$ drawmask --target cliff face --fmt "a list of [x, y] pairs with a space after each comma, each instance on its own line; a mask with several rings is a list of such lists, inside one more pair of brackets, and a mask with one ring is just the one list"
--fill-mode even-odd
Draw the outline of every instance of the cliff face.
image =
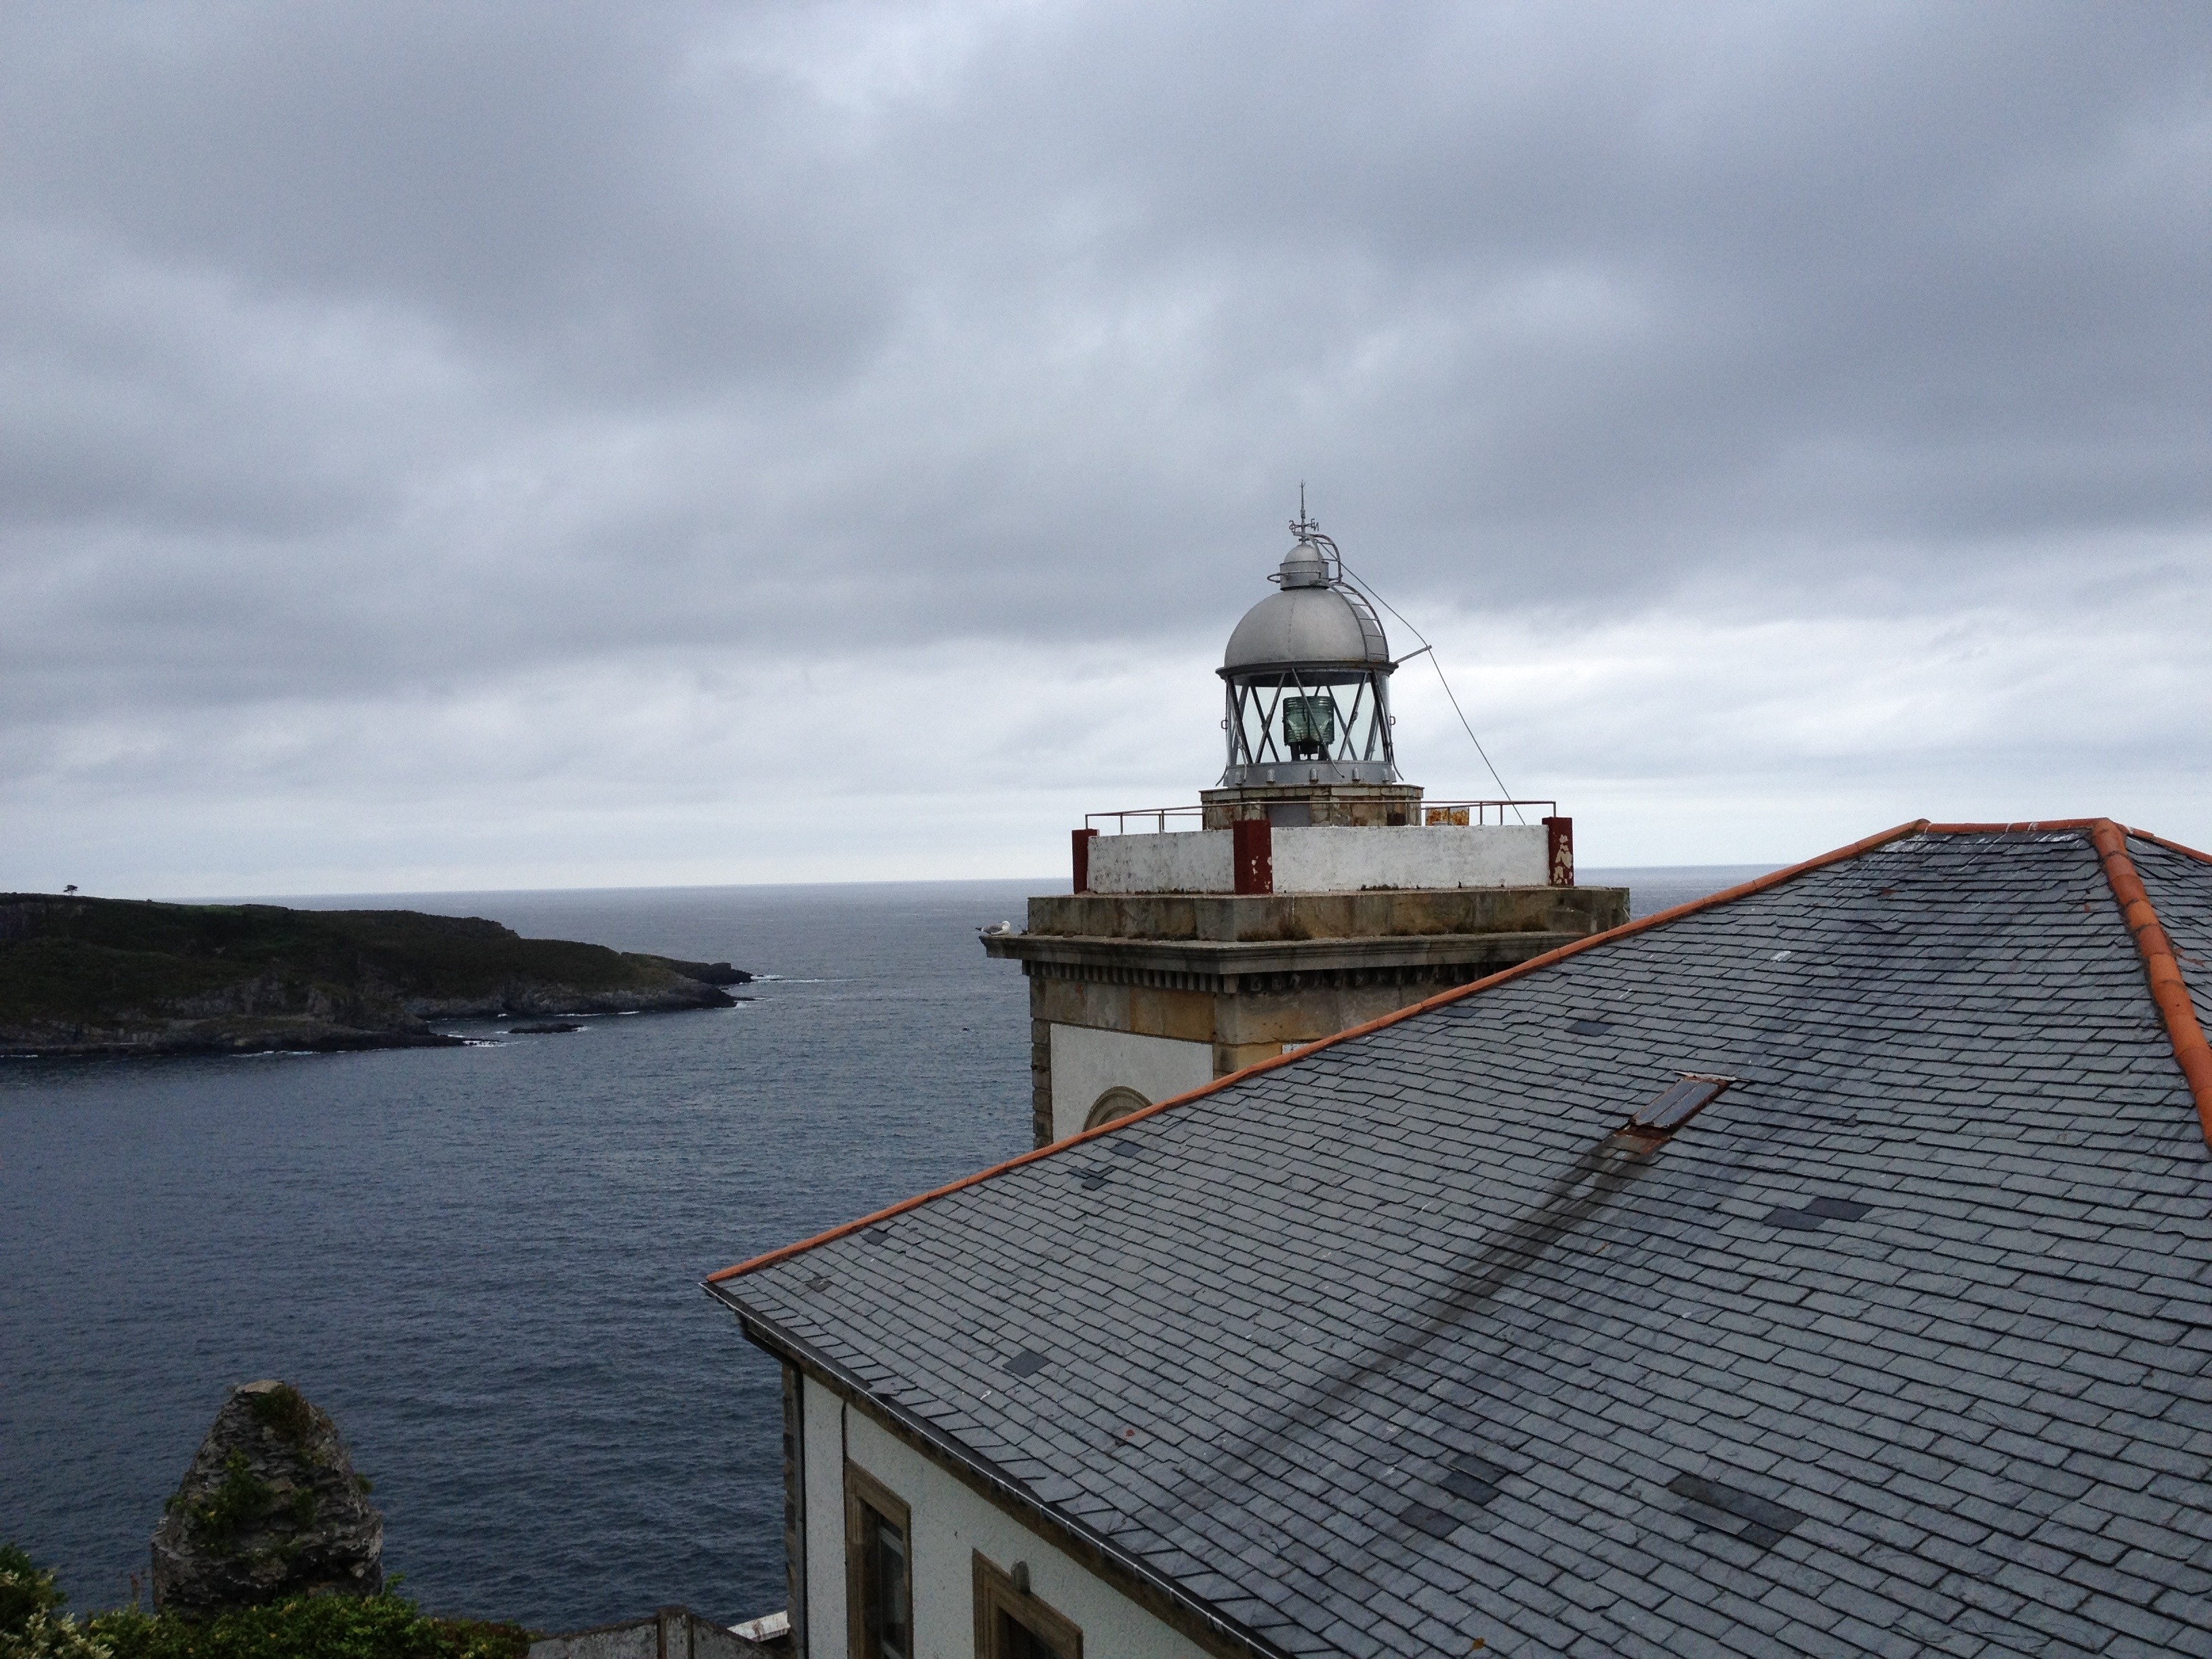
[[731, 1006], [732, 997], [682, 969], [706, 967], [573, 942], [525, 939], [492, 921], [441, 917], [406, 911], [302, 911], [268, 905], [201, 906], [21, 894], [0, 896], [0, 1054], [240, 1052], [276, 1048], [319, 1049], [449, 1044], [427, 1021], [511, 1014], [533, 1016]]

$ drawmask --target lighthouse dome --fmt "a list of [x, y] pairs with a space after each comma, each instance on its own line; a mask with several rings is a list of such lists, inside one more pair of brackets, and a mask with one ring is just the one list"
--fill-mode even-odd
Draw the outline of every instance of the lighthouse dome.
[[1390, 666], [1388, 643], [1378, 618], [1358, 591], [1333, 583], [1320, 548], [1301, 540], [1285, 558], [1275, 578], [1283, 590], [1253, 606], [1240, 621], [1230, 638], [1222, 670], [1224, 675], [1257, 668], [1304, 665], [1385, 669]]
[[1398, 787], [1389, 709], [1389, 681], [1394, 671], [1385, 633], [1367, 597], [1345, 579], [1336, 545], [1303, 512], [1291, 527], [1297, 540], [1271, 578], [1281, 590], [1250, 608], [1232, 631], [1219, 673], [1224, 683], [1227, 761], [1220, 787], [1235, 790], [1297, 791], [1300, 799], [1268, 795], [1270, 821], [1291, 822], [1285, 813], [1313, 811], [1314, 792]]

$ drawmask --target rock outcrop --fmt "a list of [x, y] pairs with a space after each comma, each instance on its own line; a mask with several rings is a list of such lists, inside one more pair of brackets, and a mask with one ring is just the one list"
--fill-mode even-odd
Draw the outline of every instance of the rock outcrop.
[[152, 1538], [152, 1590], [156, 1611], [197, 1616], [306, 1595], [373, 1595], [382, 1590], [381, 1516], [366, 1499], [368, 1483], [358, 1476], [331, 1419], [285, 1382], [261, 1380], [235, 1388], [222, 1407]]
[[726, 962], [710, 963], [649, 955], [642, 958], [655, 963], [688, 978], [716, 987], [754, 982], [755, 975]]
[[719, 988], [726, 973], [747, 977], [726, 963], [693, 963], [571, 941], [526, 939], [492, 921], [400, 911], [302, 911], [267, 905], [188, 905], [0, 893], [0, 1054], [178, 1054], [451, 1045], [461, 1040], [434, 1030], [428, 1021], [730, 1007], [735, 1000]]

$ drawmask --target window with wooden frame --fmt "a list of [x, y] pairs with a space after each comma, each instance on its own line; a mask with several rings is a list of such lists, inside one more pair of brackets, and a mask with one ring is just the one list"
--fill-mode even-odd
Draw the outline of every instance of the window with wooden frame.
[[908, 1506], [879, 1481], [849, 1462], [845, 1466], [845, 1480], [848, 1650], [853, 1659], [912, 1659], [911, 1528]]
[[1028, 1590], [1026, 1565], [1018, 1563], [1012, 1571], [1002, 1571], [978, 1552], [973, 1558], [976, 1659], [1082, 1659], [1081, 1629]]

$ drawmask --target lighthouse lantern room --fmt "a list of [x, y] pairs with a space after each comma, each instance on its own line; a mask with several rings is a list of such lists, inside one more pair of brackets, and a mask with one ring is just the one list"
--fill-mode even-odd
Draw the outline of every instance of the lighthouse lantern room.
[[1291, 526], [1298, 538], [1271, 579], [1280, 590], [1250, 608], [1232, 632], [1219, 674], [1225, 684], [1226, 766], [1218, 787], [1201, 793], [1206, 828], [1218, 829], [1241, 819], [1261, 819], [1284, 826], [1319, 823], [1405, 825], [1423, 793], [1398, 777], [1389, 685], [1395, 667], [1383, 628], [1368, 597], [1345, 580], [1336, 544], [1304, 515]]

